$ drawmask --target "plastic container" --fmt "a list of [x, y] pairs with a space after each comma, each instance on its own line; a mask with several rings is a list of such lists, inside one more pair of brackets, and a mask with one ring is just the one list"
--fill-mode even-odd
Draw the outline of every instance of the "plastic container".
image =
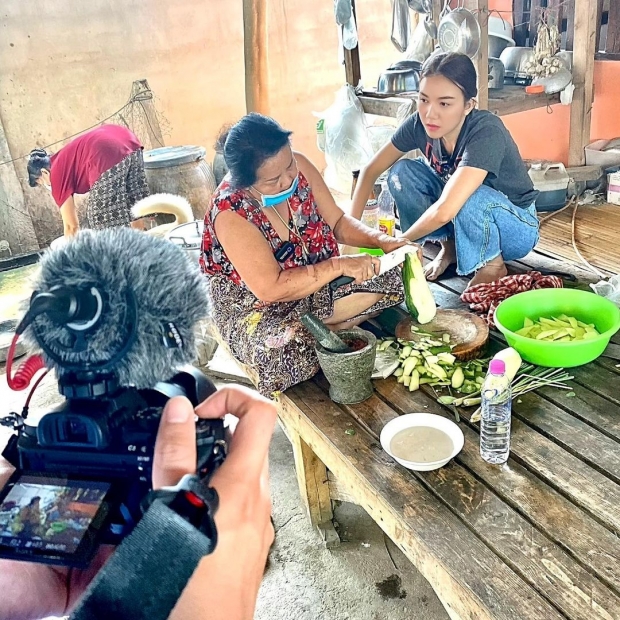
[[204, 215], [216, 186], [215, 178], [211, 167], [205, 160], [205, 148], [198, 146], [178, 146], [174, 147], [163, 147], [144, 152], [144, 165], [150, 193], [170, 193], [185, 197], [191, 204], [195, 219], [203, 219]]
[[489, 370], [481, 391], [480, 454], [484, 461], [493, 464], [504, 464], [508, 459], [510, 447], [511, 411], [512, 400], [510, 383], [505, 375], [506, 369], [504, 360], [494, 359], [490, 363]]
[[620, 165], [605, 169], [604, 172], [607, 178], [607, 202], [611, 204], [620, 205]]
[[536, 207], [537, 211], [555, 211], [565, 206], [567, 198], [568, 183], [570, 179], [565, 167], [561, 162], [551, 163], [533, 162], [528, 172], [536, 190], [540, 192], [536, 200]]
[[368, 200], [367, 202], [361, 218], [362, 223], [372, 229], [377, 230], [379, 226], [378, 222], [379, 218], [379, 206], [377, 200]]
[[381, 232], [391, 236], [395, 236], [395, 215], [394, 200], [388, 188], [387, 180], [381, 183], [381, 191], [377, 200], [379, 206], [378, 227]]
[[611, 141], [609, 140], [597, 140], [585, 147], [585, 153], [586, 165], [598, 165], [604, 168], [620, 165], [620, 149], [616, 149], [607, 151], [604, 150]]
[[[603, 352], [612, 336], [620, 329], [620, 309], [610, 301], [591, 292], [574, 289], [540, 289], [517, 294], [501, 302], [495, 313], [495, 324], [504, 335], [509, 345], [516, 349], [523, 359], [530, 363], [547, 367], [572, 367], [582, 365], [594, 360]], [[523, 327], [525, 316], [535, 321], [542, 317], [556, 317], [560, 314], [566, 314], [586, 323], [593, 323], [600, 335], [594, 339], [569, 342], [552, 342], [532, 339], [514, 333]]]

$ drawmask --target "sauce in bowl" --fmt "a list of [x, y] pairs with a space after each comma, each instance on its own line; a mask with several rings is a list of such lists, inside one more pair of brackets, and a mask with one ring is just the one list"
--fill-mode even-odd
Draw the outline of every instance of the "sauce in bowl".
[[413, 426], [402, 430], [395, 434], [390, 443], [390, 450], [396, 458], [418, 463], [428, 463], [448, 459], [452, 455], [454, 448], [453, 440], [444, 431], [428, 426]]

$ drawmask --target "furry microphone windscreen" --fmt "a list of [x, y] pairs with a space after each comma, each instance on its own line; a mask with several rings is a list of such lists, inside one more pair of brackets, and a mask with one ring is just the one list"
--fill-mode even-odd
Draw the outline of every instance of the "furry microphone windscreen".
[[[57, 284], [74, 290], [97, 289], [103, 298], [102, 312], [96, 324], [84, 333], [81, 347], [74, 347], [76, 332], [66, 326], [55, 323], [45, 314], [38, 315], [25, 333], [26, 339], [44, 349], [43, 355], [48, 368], [54, 368], [60, 376], [69, 366], [73, 369], [95, 365], [101, 366], [114, 359], [130, 343], [128, 349], [112, 367], [121, 385], [148, 388], [173, 376], [177, 367], [194, 361], [196, 355], [194, 332], [197, 322], [208, 315], [208, 289], [205, 278], [183, 250], [166, 240], [156, 238], [129, 228], [117, 228], [98, 231], [84, 230], [57, 249], [46, 251], [40, 262], [41, 271], [35, 286], [36, 292], [47, 292]], [[135, 331], [131, 326], [131, 307], [132, 293], [135, 300]]]

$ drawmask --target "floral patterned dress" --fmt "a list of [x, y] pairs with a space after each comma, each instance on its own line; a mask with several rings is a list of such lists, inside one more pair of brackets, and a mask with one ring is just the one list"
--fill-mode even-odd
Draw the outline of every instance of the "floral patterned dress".
[[400, 273], [397, 269], [361, 284], [350, 284], [333, 291], [327, 285], [302, 300], [267, 304], [258, 300], [247, 287], [228, 258], [215, 233], [214, 222], [220, 211], [231, 210], [252, 223], [261, 231], [274, 254], [289, 240], [294, 246], [294, 252], [286, 260], [278, 262], [282, 269], [290, 269], [320, 262], [339, 255], [338, 244], [331, 228], [319, 213], [310, 187], [305, 177], [299, 171], [297, 189], [289, 201], [292, 213], [289, 239], [281, 239], [259, 205], [248, 199], [247, 192], [230, 186], [228, 177], [224, 179], [214, 194], [210, 207], [205, 216], [200, 265], [209, 280], [212, 302], [212, 316], [217, 327], [235, 357], [241, 362], [255, 368], [259, 377], [258, 389], [264, 395], [273, 396], [293, 385], [310, 378], [319, 370], [314, 339], [299, 320], [308, 310], [322, 319], [330, 317], [336, 300], [356, 292], [384, 293], [385, 297], [365, 312], [369, 314], [400, 303], [404, 297]]

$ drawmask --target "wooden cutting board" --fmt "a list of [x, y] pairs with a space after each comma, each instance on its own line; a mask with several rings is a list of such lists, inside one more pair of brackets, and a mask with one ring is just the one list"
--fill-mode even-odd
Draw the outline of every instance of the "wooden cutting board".
[[397, 326], [395, 332], [396, 337], [406, 340], [416, 340], [417, 332], [411, 332], [412, 323], [422, 331], [438, 335], [440, 340], [442, 334], [448, 333], [451, 339], [450, 344], [455, 345], [451, 352], [458, 360], [469, 360], [483, 356], [489, 336], [489, 328], [482, 318], [470, 312], [462, 310], [438, 309], [435, 318], [427, 324], [420, 325], [410, 317], [403, 319]]

